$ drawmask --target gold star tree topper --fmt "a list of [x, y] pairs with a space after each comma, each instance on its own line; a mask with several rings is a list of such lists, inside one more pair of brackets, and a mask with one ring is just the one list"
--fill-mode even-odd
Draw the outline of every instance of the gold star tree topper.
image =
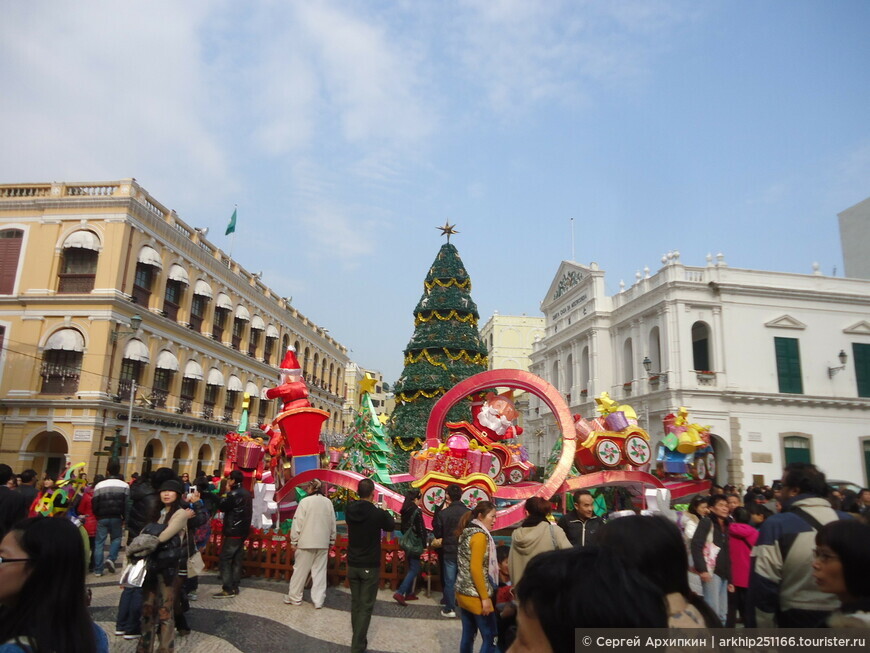
[[365, 378], [360, 381], [359, 384], [360, 394], [373, 393], [377, 382], [377, 379], [373, 377], [368, 373], [366, 373]]
[[450, 236], [459, 233], [455, 228], [456, 224], [450, 225], [449, 221], [445, 221], [445, 225], [440, 227], [435, 227], [443, 233], [441, 234], [447, 236], [447, 241], [449, 244]]

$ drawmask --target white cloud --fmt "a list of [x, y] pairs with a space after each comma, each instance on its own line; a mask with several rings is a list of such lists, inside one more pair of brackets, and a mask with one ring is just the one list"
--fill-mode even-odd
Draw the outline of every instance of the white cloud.
[[302, 213], [301, 223], [313, 247], [306, 253], [311, 260], [326, 261], [332, 265], [336, 264], [347, 270], [356, 268], [360, 259], [370, 256], [375, 252], [374, 238], [376, 224], [371, 220], [359, 219], [349, 214], [346, 208], [322, 202]]
[[0, 126], [6, 150], [16, 154], [0, 162], [0, 176], [7, 180], [108, 179], [137, 176], [150, 188], [158, 187], [170, 203], [192, 193], [201, 195], [215, 188], [229, 188], [234, 185], [226, 155], [208, 119], [211, 96], [209, 72], [200, 59], [199, 35], [205, 16], [195, 5], [162, 2], [135, 5], [100, 2], [55, 4], [17, 3], [6, 7], [0, 29], [0, 59], [13, 64], [0, 67], [0, 82], [7, 91], [0, 101]]

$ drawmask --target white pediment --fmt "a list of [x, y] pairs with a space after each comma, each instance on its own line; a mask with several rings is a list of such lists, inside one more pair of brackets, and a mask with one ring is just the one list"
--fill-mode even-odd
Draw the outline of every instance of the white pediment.
[[807, 325], [793, 317], [786, 314], [769, 321], [765, 323], [765, 326], [769, 328], [776, 328], [800, 330], [806, 329]]
[[577, 287], [583, 285], [590, 277], [591, 270], [587, 267], [572, 261], [562, 261], [544, 299], [541, 303], [542, 307], [546, 306], [562, 298]]
[[863, 320], [851, 326], [844, 329], [843, 333], [855, 335], [870, 335], [870, 322]]

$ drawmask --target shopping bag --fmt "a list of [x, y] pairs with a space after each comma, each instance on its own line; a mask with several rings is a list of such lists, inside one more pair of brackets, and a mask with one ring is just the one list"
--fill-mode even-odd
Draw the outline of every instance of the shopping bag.
[[138, 588], [143, 586], [147, 569], [146, 568], [146, 560], [142, 558], [126, 565], [122, 573], [119, 584], [125, 587]]

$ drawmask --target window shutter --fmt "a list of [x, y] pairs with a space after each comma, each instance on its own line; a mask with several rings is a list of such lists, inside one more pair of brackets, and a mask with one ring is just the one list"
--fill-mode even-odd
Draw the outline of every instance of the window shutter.
[[870, 344], [856, 343], [852, 343], [854, 366], [856, 378], [858, 395], [860, 397], [870, 397]]
[[775, 337], [775, 349], [778, 379], [779, 383], [779, 392], [786, 393], [803, 394], [799, 347], [798, 339]]

